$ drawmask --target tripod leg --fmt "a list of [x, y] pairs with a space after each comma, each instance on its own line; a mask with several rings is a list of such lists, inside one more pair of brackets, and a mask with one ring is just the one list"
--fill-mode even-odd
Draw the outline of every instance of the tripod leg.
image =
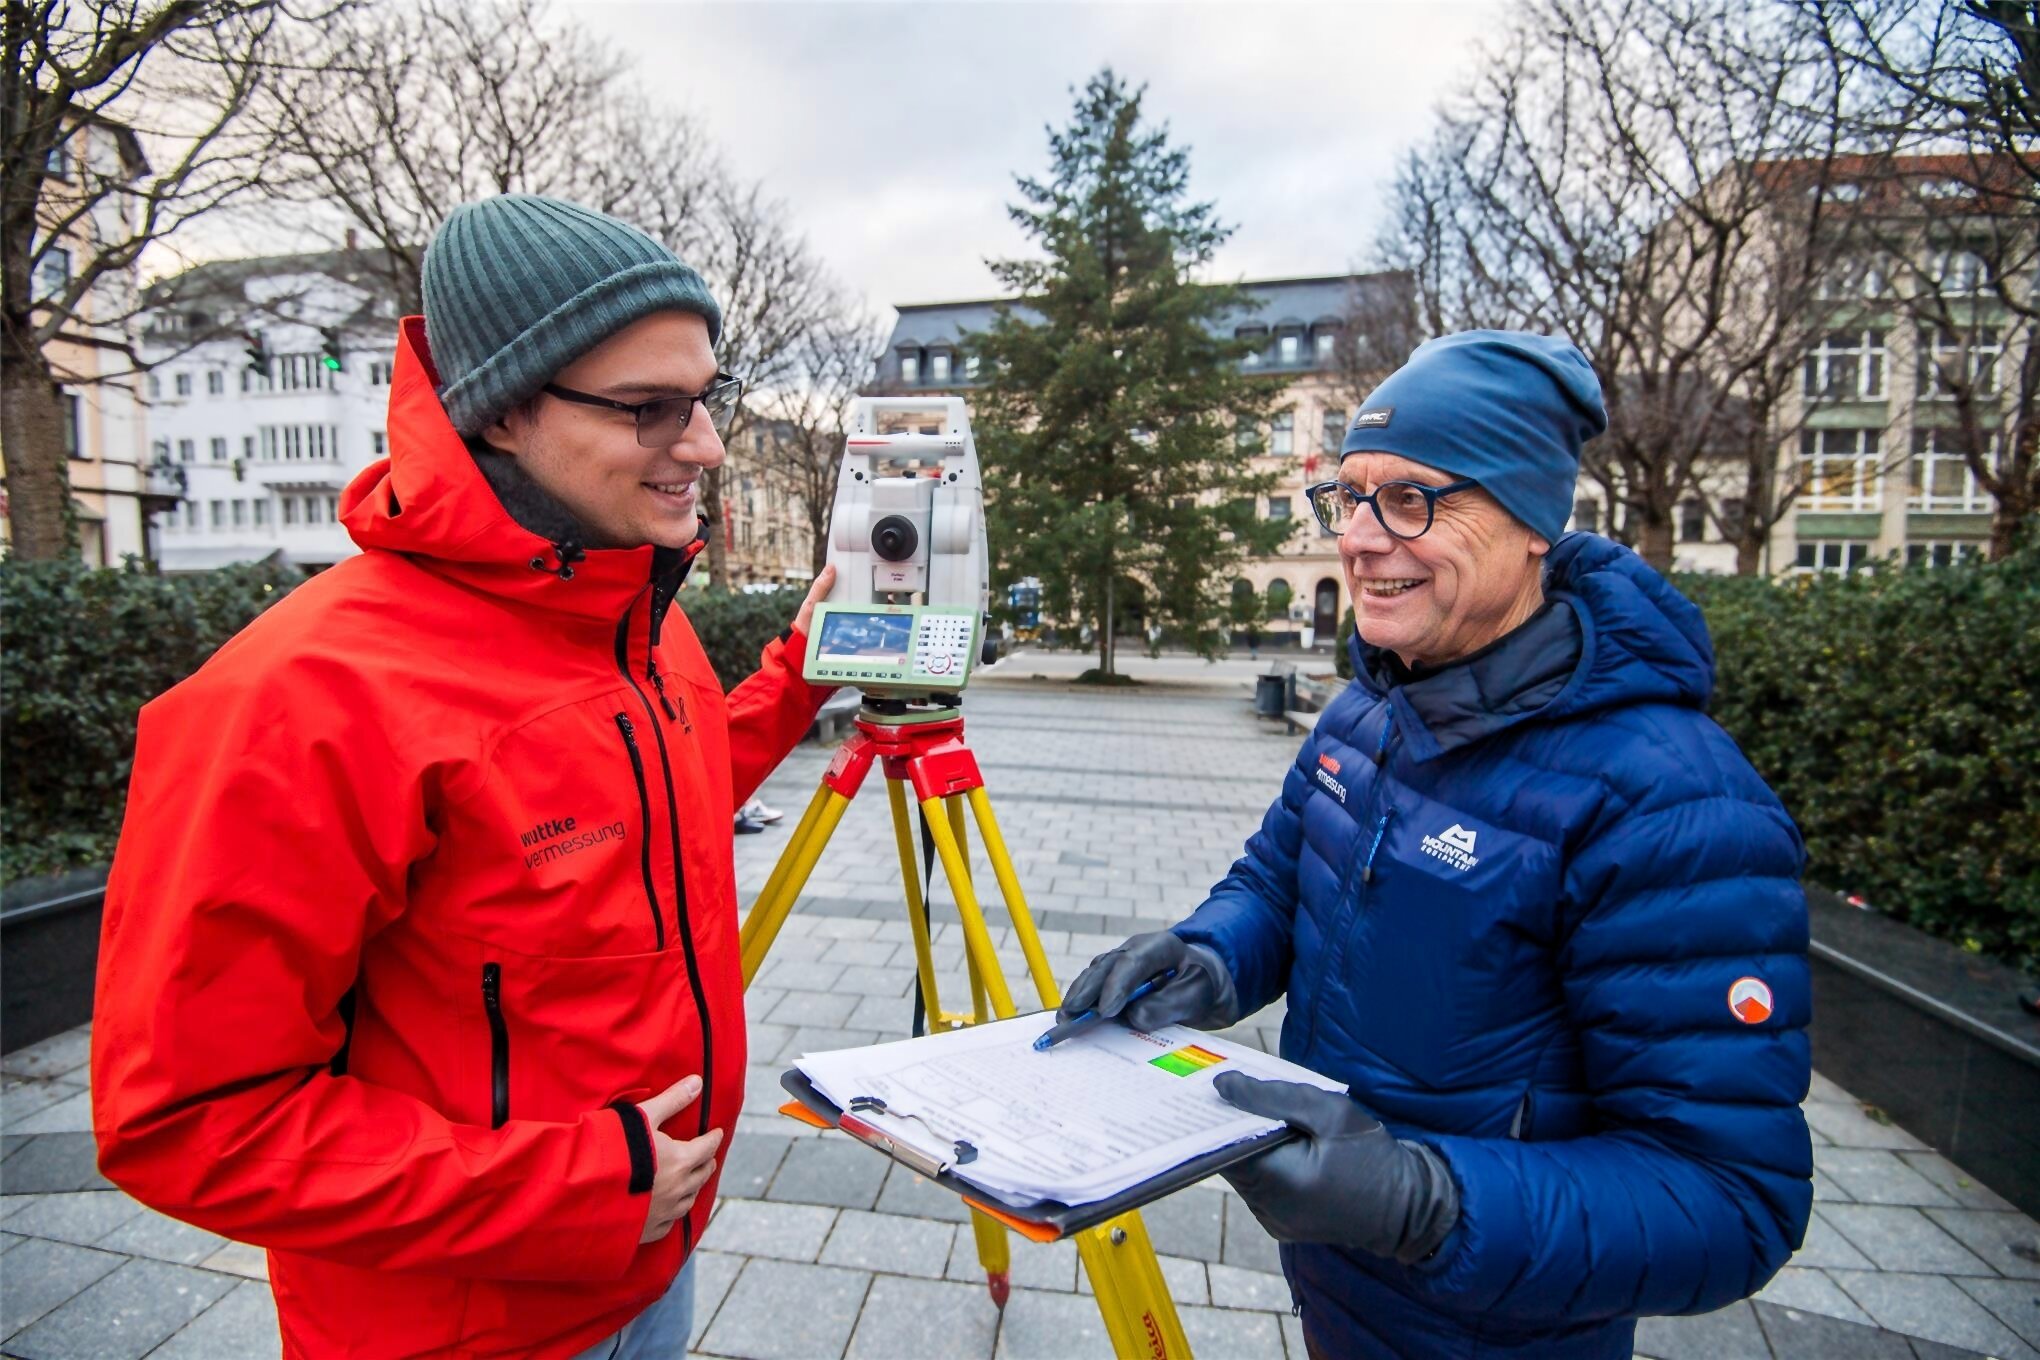
[[1060, 1003], [1060, 993], [1040, 941], [985, 789], [980, 786], [969, 791], [968, 796], [991, 865], [1038, 994], [1044, 1008], [1054, 1008]]
[[1099, 1309], [1118, 1357], [1188, 1356], [1191, 1350], [1141, 1218], [1137, 1212], [1126, 1214], [1076, 1235], [1078, 1250], [1097, 1297]]
[[1005, 1226], [973, 1208], [971, 1218], [980, 1261], [986, 1274], [988, 1290], [997, 1308], [1003, 1311], [1010, 1297], [1010, 1244]]
[[765, 893], [753, 905], [739, 931], [743, 983], [748, 987], [849, 804], [849, 799], [825, 785], [818, 792], [783, 854]]
[[977, 899], [971, 884], [968, 867], [940, 795], [920, 802], [955, 897], [965, 937], [968, 958], [974, 972], [988, 992], [993, 1013], [1002, 1020], [1017, 1013], [1002, 973]]
[[888, 777], [886, 783], [916, 959], [918, 984], [921, 990], [924, 1012], [930, 1033], [939, 1032], [942, 1027], [938, 988], [932, 955], [932, 944], [913, 847], [903, 781]]

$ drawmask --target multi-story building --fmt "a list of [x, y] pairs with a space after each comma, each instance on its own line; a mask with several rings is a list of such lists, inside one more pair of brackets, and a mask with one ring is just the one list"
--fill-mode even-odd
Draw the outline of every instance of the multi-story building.
[[[1240, 567], [1233, 586], [1236, 598], [1252, 594], [1269, 640], [1328, 646], [1350, 605], [1333, 538], [1318, 526], [1302, 494], [1305, 486], [1335, 476], [1339, 449], [1364, 376], [1354, 374], [1355, 328], [1394, 311], [1384, 303], [1408, 284], [1396, 274], [1348, 275], [1246, 281], [1243, 286], [1251, 304], [1220, 324], [1232, 334], [1257, 343], [1242, 367], [1286, 380], [1267, 427], [1245, 442], [1244, 458], [1276, 479], [1255, 509], [1258, 518], [1290, 521], [1295, 528], [1276, 553], [1250, 558]], [[964, 337], [988, 329], [1001, 301], [985, 300], [903, 305], [874, 379], [873, 391], [954, 393], [966, 397], [981, 378]]]
[[[149, 478], [132, 366], [125, 357], [127, 321], [134, 309], [137, 282], [131, 269], [105, 271], [77, 300], [43, 353], [57, 382], [69, 479], [82, 559], [93, 565], [114, 566], [130, 555], [152, 561], [155, 555], [149, 532], [151, 515], [175, 497], [175, 481]], [[41, 243], [31, 282], [33, 298], [61, 299], [96, 250], [128, 239], [136, 206], [129, 187], [149, 169], [140, 143], [132, 129], [101, 117], [75, 121], [51, 153], [42, 216], [52, 224], [76, 215], [64, 231]], [[6, 516], [0, 513], [0, 543], [7, 537]]]
[[219, 262], [201, 266], [154, 287], [141, 340], [147, 375], [147, 434], [151, 460], [185, 479], [184, 502], [159, 518], [160, 556], [166, 571], [192, 571], [271, 558], [316, 571], [358, 551], [337, 520], [341, 492], [355, 473], [386, 452], [385, 419], [394, 352], [396, 309], [354, 251], [342, 251]]
[[[1812, 304], [1816, 311], [1795, 392], [1778, 417], [1783, 434], [1776, 493], [1794, 498], [1767, 538], [1762, 569], [1771, 574], [1851, 570], [1885, 559], [1944, 565], [1985, 551], [1994, 507], [1965, 459], [1949, 371], [1966, 371], [1983, 397], [1983, 425], [1995, 436], [2032, 335], [2031, 321], [2012, 315], [1997, 295], [1994, 273], [2009, 264], [2007, 287], [2029, 289], [2040, 221], [2006, 221], [1997, 205], [2024, 201], [1978, 190], [1978, 164], [1963, 157], [1903, 156], [1883, 159], [1843, 158], [1831, 164], [1781, 163], [1768, 166], [1781, 192], [1806, 193], [1818, 186], [1827, 196], [1836, 243]], [[1707, 509], [1733, 524], [1741, 513], [1745, 471], [1740, 462], [1702, 461], [1692, 493], [1678, 508], [1675, 569], [1716, 572], [1735, 571], [1736, 551]], [[1583, 479], [1572, 527], [1614, 531], [1601, 491]]]
[[805, 585], [813, 576], [810, 523], [802, 493], [784, 470], [784, 458], [775, 455], [776, 446], [795, 437], [785, 423], [767, 419], [751, 419], [726, 443], [727, 456], [722, 471], [722, 531], [725, 541], [726, 583], [731, 586]]

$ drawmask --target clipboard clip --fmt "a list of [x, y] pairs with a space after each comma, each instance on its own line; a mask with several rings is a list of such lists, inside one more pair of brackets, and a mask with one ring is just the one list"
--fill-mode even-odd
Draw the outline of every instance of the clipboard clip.
[[921, 1115], [892, 1108], [882, 1098], [866, 1095], [852, 1096], [846, 1110], [851, 1114], [879, 1114], [916, 1122], [937, 1138], [951, 1144], [953, 1157], [948, 1163], [939, 1163], [914, 1149], [886, 1136], [883, 1131], [864, 1121], [858, 1121], [863, 1127], [885, 1141], [890, 1152], [931, 1177], [953, 1166], [967, 1165], [977, 1158], [978, 1150], [970, 1141], [963, 1139], [949, 1139]]

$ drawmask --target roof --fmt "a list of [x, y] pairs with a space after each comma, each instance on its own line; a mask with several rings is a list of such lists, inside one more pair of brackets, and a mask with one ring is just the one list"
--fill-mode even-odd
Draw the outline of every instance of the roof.
[[[213, 261], [199, 265], [151, 285], [143, 294], [147, 311], [174, 310], [240, 314], [258, 305], [249, 296], [248, 285], [259, 280], [302, 275], [321, 275], [364, 291], [371, 298], [355, 313], [338, 323], [344, 328], [356, 326], [387, 328], [388, 319], [375, 314], [376, 303], [389, 299], [388, 276], [405, 265], [397, 253], [380, 247], [341, 249]], [[218, 318], [206, 317], [205, 325]]]
[[[1754, 168], [1758, 179], [1774, 190], [1809, 190], [1825, 181], [1830, 200], [1838, 205], [1890, 211], [1919, 207], [1923, 197], [1932, 198], [1937, 213], [2003, 214], [2029, 211], [2036, 191], [2036, 171], [2009, 155], [1955, 153], [1927, 155], [1843, 155], [1827, 160], [1812, 158], [1759, 162]], [[1948, 185], [1969, 191], [1951, 196], [1931, 194], [1931, 186]]]
[[[1250, 305], [1221, 319], [1217, 326], [1225, 331], [1256, 323], [1271, 328], [1289, 321], [1308, 327], [1320, 321], [1343, 319], [1378, 296], [1383, 297], [1409, 287], [1408, 275], [1398, 272], [1245, 280], [1240, 286], [1251, 300]], [[886, 348], [955, 346], [965, 334], [988, 330], [1000, 306], [1010, 305], [1023, 320], [1038, 320], [1038, 312], [1011, 300], [995, 298], [897, 305], [898, 318]]]

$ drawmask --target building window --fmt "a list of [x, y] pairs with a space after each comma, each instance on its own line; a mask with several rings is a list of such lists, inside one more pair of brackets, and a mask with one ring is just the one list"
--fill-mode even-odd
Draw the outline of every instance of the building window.
[[1908, 565], [1924, 565], [1937, 568], [1948, 567], [1957, 562], [1973, 561], [1981, 557], [1981, 545], [1975, 542], [1959, 541], [1928, 540], [1907, 543], [1905, 552]]
[[1334, 358], [1337, 340], [1337, 331], [1331, 328], [1319, 329], [1314, 338], [1315, 357], [1319, 366], [1329, 366]]
[[1880, 452], [1876, 428], [1807, 430], [1802, 432], [1801, 457], [1805, 464], [1806, 508], [1829, 510], [1873, 510], [1878, 508]]
[[371, 445], [373, 455], [379, 457], [384, 456], [387, 451], [387, 439], [386, 432], [381, 430], [371, 431]]
[[1868, 559], [1869, 544], [1861, 540], [1814, 540], [1800, 540], [1797, 545], [1796, 567], [1803, 571], [1829, 571], [1852, 572], [1862, 566]]
[[1269, 583], [1265, 593], [1267, 608], [1267, 617], [1271, 620], [1286, 620], [1294, 597], [1292, 588], [1286, 580], [1278, 578]]
[[256, 441], [254, 436], [243, 436], [243, 460], [253, 462], [256, 454]]
[[1275, 414], [1271, 421], [1270, 452], [1278, 456], [1290, 456], [1293, 452], [1294, 414], [1293, 410], [1285, 410]]
[[281, 498], [282, 516], [282, 524], [289, 526], [295, 526], [299, 520], [299, 503], [297, 498], [293, 496], [285, 496]]
[[1949, 328], [1921, 332], [1918, 344], [1919, 367], [1918, 390], [1921, 399], [1953, 399], [1957, 383], [1966, 388], [1970, 397], [1994, 396], [2001, 345], [1998, 330], [1985, 326], [1968, 335]]
[[170, 441], [165, 439], [152, 440], [151, 449], [152, 461], [158, 463], [166, 463], [170, 461], [171, 449]]
[[269, 502], [265, 499], [259, 499], [252, 502], [252, 522], [255, 527], [267, 527], [268, 517]]
[[196, 501], [186, 501], [183, 506], [184, 516], [184, 527], [188, 530], [196, 531], [199, 527], [199, 508]]
[[1266, 517], [1270, 520], [1289, 520], [1292, 516], [1292, 501], [1287, 497], [1269, 497], [1266, 503], [1267, 513]]
[[1347, 416], [1343, 408], [1328, 408], [1321, 413], [1320, 441], [1320, 452], [1336, 455], [1340, 452], [1343, 441]]
[[1284, 367], [1296, 366], [1301, 358], [1302, 337], [1299, 332], [1284, 330], [1278, 338], [1279, 361]]
[[228, 457], [228, 440], [223, 437], [215, 437], [210, 440], [210, 454], [213, 462], [226, 462]]
[[51, 146], [46, 159], [45, 166], [47, 176], [61, 180], [70, 178], [71, 162], [67, 146], [61, 140]]
[[937, 350], [930, 355], [930, 381], [936, 385], [947, 385], [951, 377], [951, 356], [947, 351]]
[[237, 498], [231, 502], [232, 523], [235, 528], [245, 527], [247, 501]]
[[178, 461], [185, 463], [195, 462], [195, 441], [190, 439], [178, 440]]
[[321, 353], [295, 353], [275, 356], [272, 362], [273, 378], [263, 382], [264, 390], [323, 390], [329, 386], [329, 371], [324, 367]]
[[1939, 292], [1945, 296], [1971, 295], [1984, 291], [1992, 281], [1987, 261], [1975, 251], [1957, 248], [1937, 252], [1932, 261], [1932, 274]]
[[337, 522], [337, 496], [326, 496], [325, 501], [326, 517], [329, 522]]
[[73, 394], [59, 393], [62, 447], [68, 459], [81, 459], [85, 457], [80, 440], [80, 399]]
[[1915, 428], [1910, 474], [1909, 509], [1932, 511], [1985, 512], [1992, 510], [1991, 498], [1980, 486], [1963, 451], [1960, 431], [1952, 429]]
[[368, 368], [368, 380], [370, 386], [380, 386], [389, 385], [392, 379], [393, 366], [390, 361], [370, 361]]
[[60, 297], [71, 283], [72, 256], [70, 251], [61, 247], [50, 246], [46, 248], [36, 264], [31, 290], [31, 298], [38, 302]]
[[1257, 427], [1251, 422], [1242, 421], [1236, 424], [1235, 433], [1235, 447], [1238, 452], [1251, 454], [1259, 451], [1263, 444]]
[[967, 381], [976, 381], [980, 371], [980, 357], [974, 353], [965, 355], [964, 366], [964, 374]]
[[917, 385], [920, 381], [920, 361], [918, 353], [913, 351], [901, 351], [899, 356], [900, 368], [900, 379], [903, 385]]
[[1880, 399], [1884, 396], [1885, 348], [1883, 332], [1867, 330], [1829, 333], [1805, 358], [1802, 389], [1804, 396], [1831, 400]]
[[193, 392], [193, 385], [192, 374], [188, 372], [179, 372], [174, 375], [175, 394], [179, 397], [190, 397]]
[[1574, 502], [1572, 514], [1571, 528], [1577, 531], [1592, 533], [1597, 532], [1598, 520], [1598, 504], [1590, 499], [1579, 499]]
[[1252, 347], [1242, 360], [1243, 367], [1253, 368], [1261, 366], [1264, 360], [1263, 350], [1266, 344], [1267, 332], [1265, 327], [1257, 326], [1242, 326], [1235, 331], [1236, 338], [1249, 343]]
[[224, 372], [220, 370], [210, 370], [207, 374], [207, 391], [209, 396], [219, 396], [225, 393], [225, 381]]
[[1875, 258], [1855, 254], [1838, 260], [1822, 274], [1818, 290], [1819, 296], [1826, 300], [1843, 300], [1882, 296], [1886, 287], [1886, 271]]
[[216, 530], [225, 528], [225, 501], [220, 499], [214, 499], [209, 502], [209, 522], [211, 528]]
[[1705, 541], [1705, 503], [1698, 499], [1688, 499], [1681, 502], [1678, 507], [1679, 541], [1687, 543], [1696, 543]]

